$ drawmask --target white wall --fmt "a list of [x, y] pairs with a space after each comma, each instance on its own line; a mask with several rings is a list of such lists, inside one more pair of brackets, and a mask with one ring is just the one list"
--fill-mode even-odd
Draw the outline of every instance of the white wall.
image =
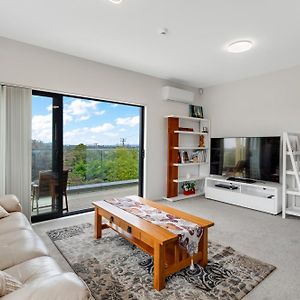
[[[46, 90], [55, 91], [101, 99], [109, 99], [118, 101], [146, 105], [146, 135], [145, 196], [151, 199], [159, 199], [166, 193], [166, 144], [167, 140], [165, 115], [172, 114], [188, 115], [188, 105], [179, 103], [165, 102], [161, 101], [161, 89], [167, 82], [160, 79], [125, 70], [93, 62], [48, 50], [5, 39], [0, 37], [0, 83], [6, 83]], [[188, 89], [197, 92], [192, 87]], [[172, 86], [183, 87], [177, 85]]]
[[250, 136], [281, 135], [283, 131], [287, 131], [300, 132], [300, 66], [289, 69], [280, 71], [261, 76], [205, 89], [203, 96], [201, 96], [201, 105], [203, 105], [204, 113], [207, 117], [211, 119], [212, 137]]
[[[205, 90], [200, 102], [207, 117], [211, 119], [211, 125], [212, 137], [256, 136], [281, 135], [283, 131], [300, 132], [300, 66], [279, 71], [261, 76], [209, 88]], [[300, 205], [300, 198], [297, 204]]]

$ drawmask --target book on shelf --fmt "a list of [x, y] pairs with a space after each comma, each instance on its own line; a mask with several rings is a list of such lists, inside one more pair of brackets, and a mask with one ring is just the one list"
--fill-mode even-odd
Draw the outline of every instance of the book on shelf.
[[185, 151], [181, 150], [183, 151], [178, 151], [178, 163], [182, 163], [182, 164], [186, 163], [190, 163], [190, 159], [189, 155], [187, 151]]
[[185, 131], [192, 132], [195, 130], [193, 128], [179, 127], [178, 130], [181, 131]]
[[181, 163], [189, 163], [190, 159], [187, 151], [180, 151], [181, 155]]
[[191, 156], [190, 161], [196, 163], [206, 162], [207, 156], [207, 151], [205, 149], [201, 149], [201, 150], [194, 151], [192, 152], [190, 158]]

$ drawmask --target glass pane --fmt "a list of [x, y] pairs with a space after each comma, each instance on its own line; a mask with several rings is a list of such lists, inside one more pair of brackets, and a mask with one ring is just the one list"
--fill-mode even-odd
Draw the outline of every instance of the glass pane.
[[140, 108], [138, 107], [120, 104], [115, 104], [98, 101], [68, 97], [64, 97], [64, 110], [63, 114], [64, 122], [64, 132], [63, 136], [64, 144], [64, 170], [68, 171], [68, 180], [67, 195], [69, 207], [69, 211], [76, 211], [92, 207], [92, 202], [107, 198], [138, 194], [139, 141]]
[[53, 117], [52, 108], [53, 100], [51, 97], [39, 96], [32, 96], [32, 181], [31, 186], [32, 216], [45, 213], [57, 212], [57, 187], [58, 177], [54, 167], [56, 163], [53, 158], [53, 137], [52, 133], [53, 125]]

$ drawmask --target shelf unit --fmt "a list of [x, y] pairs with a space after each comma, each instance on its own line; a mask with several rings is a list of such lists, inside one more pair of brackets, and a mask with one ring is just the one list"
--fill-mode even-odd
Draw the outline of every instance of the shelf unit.
[[[210, 122], [208, 119], [204, 119], [182, 116], [171, 115], [164, 117], [167, 119], [168, 135], [168, 145], [167, 196], [163, 198], [169, 201], [177, 201], [194, 197], [204, 194], [204, 183], [205, 177], [209, 175], [210, 143]], [[196, 189], [195, 194], [189, 195], [184, 195], [181, 186], [185, 182], [196, 182]], [[189, 162], [178, 161], [181, 156], [185, 151], [189, 159]], [[198, 152], [198, 160], [196, 158], [192, 163], [190, 160], [192, 154], [196, 155]], [[200, 145], [200, 139], [204, 140], [204, 144]], [[192, 129], [192, 131], [184, 130], [184, 128]], [[206, 131], [202, 132], [204, 127], [206, 127]]]
[[206, 150], [209, 148], [205, 147], [198, 147], [188, 146], [184, 146], [182, 147], [173, 147], [173, 149], [180, 150]]
[[282, 182], [283, 186], [282, 197], [282, 218], [286, 218], [286, 215], [300, 216], [300, 166], [300, 151], [297, 149], [300, 149], [300, 133], [293, 133], [283, 132], [283, 167]]
[[255, 183], [245, 183], [227, 180], [225, 177], [215, 175], [213, 176], [206, 177], [205, 182], [205, 197], [211, 199], [230, 204], [241, 206], [276, 215], [281, 212], [281, 202], [282, 186], [278, 183], [258, 181]]
[[193, 132], [187, 131], [175, 130], [174, 133], [181, 134], [196, 135], [207, 135], [207, 133], [205, 132]]
[[179, 195], [172, 197], [167, 198], [169, 197], [164, 197], [164, 199], [169, 201], [171, 202], [175, 202], [181, 200], [192, 198], [203, 195], [200, 193], [195, 192], [197, 193], [190, 195], [177, 194]]
[[197, 163], [173, 163], [173, 166], [182, 167], [195, 166], [204, 165], [208, 163], [206, 162], [201, 162]]
[[186, 177], [179, 178], [177, 179], [173, 179], [173, 182], [180, 183], [186, 182], [187, 180], [190, 181], [204, 180], [206, 178], [203, 176], [194, 176], [187, 179]]

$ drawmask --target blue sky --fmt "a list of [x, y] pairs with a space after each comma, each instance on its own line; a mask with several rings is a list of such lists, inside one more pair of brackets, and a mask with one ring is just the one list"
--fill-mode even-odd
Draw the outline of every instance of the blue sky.
[[[126, 138], [126, 144], [135, 145], [139, 143], [139, 112], [140, 108], [133, 106], [81, 99], [69, 97], [64, 97], [64, 145], [70, 144], [75, 145], [81, 143], [92, 145], [96, 143], [100, 145], [113, 145], [120, 144], [120, 138]], [[51, 142], [52, 138], [52, 114], [51, 110], [52, 102], [52, 98], [37, 96], [33, 96], [32, 109], [32, 139], [36, 139], [45, 142]]]

